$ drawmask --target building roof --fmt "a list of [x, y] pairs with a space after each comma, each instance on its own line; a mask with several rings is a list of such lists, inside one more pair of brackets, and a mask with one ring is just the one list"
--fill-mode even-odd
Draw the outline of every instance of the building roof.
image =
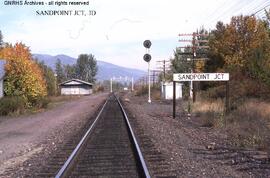
[[5, 73], [4, 66], [5, 64], [5, 60], [1, 59], [0, 60], [0, 80], [4, 77]]
[[84, 84], [92, 86], [93, 84], [88, 82], [77, 79], [70, 79], [72, 80], [68, 80], [59, 84], [61, 86], [69, 85], [73, 85]]

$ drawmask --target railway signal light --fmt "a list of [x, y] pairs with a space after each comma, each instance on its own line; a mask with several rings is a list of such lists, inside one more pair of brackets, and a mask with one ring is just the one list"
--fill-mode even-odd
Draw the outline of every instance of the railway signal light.
[[150, 62], [151, 58], [151, 55], [149, 54], [145, 54], [143, 57], [143, 58], [146, 62]]
[[143, 45], [146, 49], [146, 53], [143, 57], [143, 58], [148, 64], [148, 86], [149, 84], [148, 89], [148, 102], [151, 103], [151, 99], [150, 94], [151, 90], [150, 92], [150, 65], [151, 55], [149, 53], [149, 48], [150, 48], [152, 43], [151, 42], [150, 40], [145, 40], [143, 43]]
[[151, 42], [150, 40], [145, 40], [143, 43], [143, 45], [144, 47], [149, 49], [150, 48], [152, 43]]

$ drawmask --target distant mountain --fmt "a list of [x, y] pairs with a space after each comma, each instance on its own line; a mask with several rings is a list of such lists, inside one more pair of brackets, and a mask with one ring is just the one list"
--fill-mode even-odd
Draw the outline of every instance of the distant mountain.
[[[108, 80], [112, 77], [133, 77], [135, 81], [136, 80], [143, 76], [145, 76], [147, 73], [145, 71], [136, 69], [128, 68], [123, 67], [106, 62], [102, 61], [97, 61], [98, 69], [97, 80]], [[68, 64], [70, 65], [75, 64], [77, 59], [71, 57], [66, 55], [59, 55], [53, 56], [45, 54], [33, 54], [33, 58], [35, 58], [40, 61], [44, 61], [44, 63], [54, 69], [55, 69], [55, 64], [57, 59], [60, 59], [62, 63], [63, 64], [67, 65]]]
[[59, 55], [53, 56], [45, 54], [33, 54], [32, 56], [40, 61], [44, 61], [46, 65], [47, 65], [52, 68], [55, 69], [55, 64], [58, 58], [59, 59], [60, 59], [62, 63], [66, 65], [68, 64], [72, 65], [70, 64], [74, 64], [76, 63], [76, 59], [66, 55]]

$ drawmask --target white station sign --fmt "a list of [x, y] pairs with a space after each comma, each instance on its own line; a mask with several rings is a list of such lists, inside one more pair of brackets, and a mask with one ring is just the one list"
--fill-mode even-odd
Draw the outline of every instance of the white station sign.
[[176, 73], [178, 74], [173, 74], [173, 81], [180, 81], [178, 82], [185, 81], [229, 81], [229, 73]]

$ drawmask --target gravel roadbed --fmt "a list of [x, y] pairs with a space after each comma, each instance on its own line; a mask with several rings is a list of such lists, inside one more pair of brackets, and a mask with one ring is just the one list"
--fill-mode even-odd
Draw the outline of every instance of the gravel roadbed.
[[[131, 122], [138, 137], [139, 142], [146, 137], [151, 140], [152, 146], [163, 156], [164, 160], [170, 167], [168, 174], [173, 175], [176, 177], [268, 177], [270, 174], [270, 169], [269, 158], [265, 153], [260, 151], [235, 148], [229, 145], [225, 130], [211, 128], [202, 126], [198, 121], [199, 118], [193, 118], [189, 119], [179, 106], [182, 105], [178, 102], [177, 114], [178, 113], [176, 120], [172, 118], [172, 102], [165, 101], [163, 102], [153, 100], [151, 104], [147, 103], [147, 97], [139, 97], [129, 94], [121, 97], [125, 107], [128, 111]], [[147, 154], [148, 146], [141, 143], [144, 154], [152, 176], [154, 177], [158, 177], [159, 173], [156, 169], [154, 164], [148, 159]]]
[[28, 177], [35, 174], [46, 162], [53, 153], [69, 140], [73, 136], [82, 129], [96, 112], [100, 106], [105, 100], [108, 94], [105, 93], [101, 94], [96, 94], [82, 97], [73, 101], [66, 102], [54, 108], [44, 112], [35, 114], [28, 116], [24, 116], [6, 119], [0, 123], [0, 177]]

